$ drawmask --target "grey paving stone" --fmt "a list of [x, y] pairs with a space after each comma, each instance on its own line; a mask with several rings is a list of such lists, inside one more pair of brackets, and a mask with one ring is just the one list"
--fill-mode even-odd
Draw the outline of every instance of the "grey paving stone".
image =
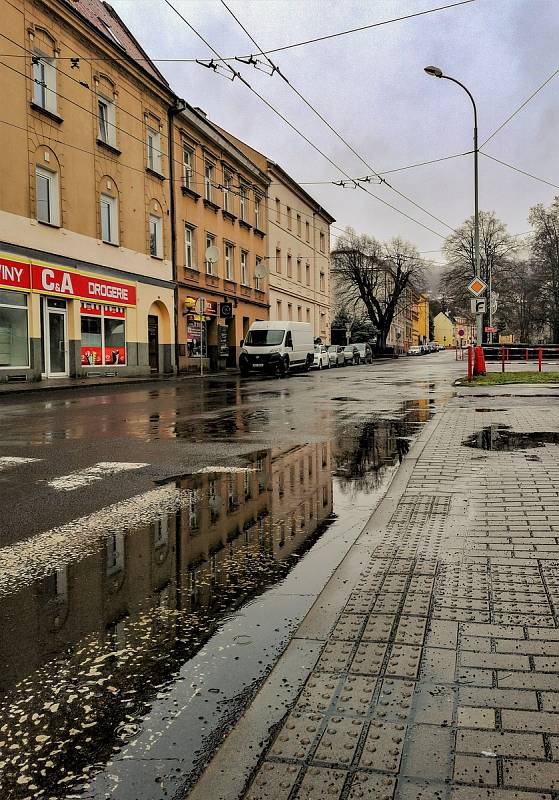
[[289, 764], [274, 762], [264, 762], [256, 775], [248, 792], [245, 796], [245, 800], [287, 800], [296, 781], [300, 770], [300, 766]]
[[364, 724], [361, 720], [338, 717], [330, 718], [313, 757], [313, 762], [329, 762], [336, 765], [349, 766], [353, 759]]
[[347, 775], [344, 771], [312, 766], [307, 769], [302, 783], [296, 795], [297, 800], [326, 800], [335, 800], [339, 798], [346, 779]]

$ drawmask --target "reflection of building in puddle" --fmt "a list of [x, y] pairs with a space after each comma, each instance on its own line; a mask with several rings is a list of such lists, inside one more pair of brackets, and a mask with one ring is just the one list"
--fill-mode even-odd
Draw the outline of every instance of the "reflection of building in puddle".
[[116, 530], [107, 537], [103, 549], [0, 600], [3, 634], [0, 644], [1, 673], [0, 726], [6, 746], [0, 777], [4, 797], [19, 798], [65, 797], [72, 786], [86, 786], [90, 777], [133, 736], [157, 695], [172, 683], [182, 665], [192, 657], [213, 633], [227, 611], [237, 608], [286, 575], [301, 555], [320, 536], [332, 510], [330, 447], [312, 444], [287, 450], [266, 450], [251, 456], [249, 470], [209, 474], [201, 473], [178, 482], [181, 487], [191, 489], [191, 502], [178, 513], [126, 535]]

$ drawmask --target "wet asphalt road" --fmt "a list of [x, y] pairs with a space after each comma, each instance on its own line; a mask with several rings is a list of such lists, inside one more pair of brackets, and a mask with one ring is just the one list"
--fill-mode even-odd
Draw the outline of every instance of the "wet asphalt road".
[[[80, 797], [137, 800], [164, 797], [183, 798], [227, 728], [235, 722], [377, 504], [415, 434], [452, 395], [452, 380], [464, 371], [451, 354], [443, 353], [279, 379], [242, 380], [229, 377], [26, 395], [0, 399], [0, 480], [2, 501], [0, 563], [0, 731], [0, 795], [3, 799]], [[115, 473], [117, 461], [133, 467]]]

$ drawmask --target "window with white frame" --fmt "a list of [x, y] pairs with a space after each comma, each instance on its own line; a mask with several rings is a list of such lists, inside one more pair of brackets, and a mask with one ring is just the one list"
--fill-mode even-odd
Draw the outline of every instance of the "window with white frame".
[[241, 251], [240, 257], [241, 269], [241, 284], [243, 285], [248, 286], [248, 253], [245, 251]]
[[116, 147], [116, 107], [113, 101], [99, 95], [98, 100], [98, 139], [109, 146]]
[[[216, 275], [215, 268], [215, 264], [210, 261], [206, 259], [205, 263], [206, 265], [206, 274], [211, 275]], [[211, 234], [207, 233], [206, 236], [206, 251], [211, 247], [215, 247], [215, 236]]]
[[150, 255], [162, 259], [163, 255], [162, 218], [156, 215], [152, 214], [149, 217], [149, 233]]
[[101, 237], [103, 241], [112, 244], [118, 244], [118, 224], [117, 199], [111, 196], [101, 193], [100, 198]]
[[204, 195], [206, 200], [213, 203], [213, 194], [214, 172], [214, 165], [208, 162], [205, 162], [204, 173], [204, 183], [205, 191]]
[[260, 221], [260, 212], [261, 198], [256, 195], [254, 203], [254, 221], [256, 229], [261, 230]]
[[148, 125], [147, 132], [147, 167], [151, 170], [159, 174], [162, 173], [161, 132], [160, 131]]
[[28, 325], [27, 295], [16, 291], [0, 290], [0, 368], [15, 367], [29, 367]]
[[186, 145], [183, 145], [183, 186], [188, 189], [192, 189], [193, 178], [194, 152], [192, 148]]
[[230, 243], [225, 243], [225, 276], [227, 280], [234, 281], [234, 246]]
[[54, 59], [37, 54], [33, 56], [32, 64], [33, 68], [33, 102], [38, 106], [52, 113], [56, 113], [57, 109], [56, 78], [56, 71], [54, 63]]
[[36, 168], [36, 215], [38, 221], [54, 225], [59, 225], [60, 221], [59, 204], [59, 189], [58, 174], [38, 166]]
[[196, 256], [195, 227], [185, 223], [185, 267], [193, 270], [197, 269], [196, 262]]
[[262, 291], [263, 275], [262, 258], [256, 256], [255, 265], [255, 290]]
[[240, 218], [243, 222], [247, 220], [247, 208], [248, 204], [247, 187], [241, 184], [240, 191]]
[[231, 213], [232, 211], [232, 197], [231, 193], [232, 185], [232, 175], [224, 170], [223, 191], [223, 209]]

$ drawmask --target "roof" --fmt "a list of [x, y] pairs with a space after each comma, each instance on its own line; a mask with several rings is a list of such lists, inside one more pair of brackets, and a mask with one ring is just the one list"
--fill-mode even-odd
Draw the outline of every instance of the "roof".
[[159, 82], [168, 86], [168, 82], [155, 66], [141, 46], [112, 7], [108, 3], [101, 0], [66, 0], [66, 4], [99, 32], [114, 46], [116, 50], [124, 53], [139, 66]]

